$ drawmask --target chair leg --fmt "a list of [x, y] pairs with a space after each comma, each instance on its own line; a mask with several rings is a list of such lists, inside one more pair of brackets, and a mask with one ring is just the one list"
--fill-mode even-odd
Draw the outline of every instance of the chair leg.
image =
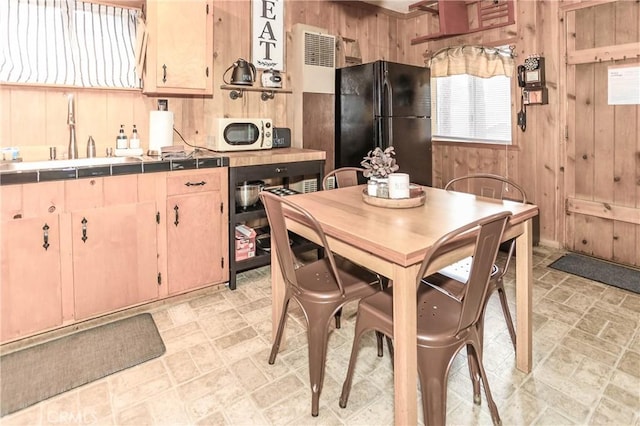
[[481, 404], [480, 379], [479, 367], [478, 364], [477, 359], [472, 352], [474, 350], [467, 344], [467, 354], [468, 366], [473, 387], [473, 398], [474, 404], [479, 405]]
[[496, 286], [502, 307], [503, 313], [512, 342], [515, 350], [516, 346], [516, 335], [513, 322], [508, 303], [507, 298], [502, 279], [500, 279], [496, 284]]
[[[308, 341], [309, 369], [309, 373], [312, 396], [312, 417], [318, 416], [319, 408], [319, 399], [323, 384], [326, 356], [328, 341], [328, 335], [329, 321], [332, 318], [322, 314], [316, 310], [312, 315], [313, 308], [306, 307], [309, 315], [307, 323]], [[326, 309], [326, 306], [321, 309]]]
[[274, 364], [280, 346], [286, 320], [286, 319], [290, 297], [287, 293], [283, 305], [282, 313], [280, 318], [278, 327], [276, 335], [273, 343], [272, 348], [269, 359], [269, 364], [272, 365]]
[[498, 411], [497, 407], [493, 399], [488, 382], [487, 378], [486, 373], [483, 366], [481, 348], [478, 348], [474, 343], [468, 344], [468, 354], [474, 358], [476, 363], [479, 370], [480, 376], [482, 380], [486, 398], [490, 411], [494, 425], [498, 426], [502, 424]]
[[382, 332], [376, 331], [375, 334], [376, 334], [377, 346], [377, 356], [379, 357], [383, 357], [383, 351], [384, 343], [383, 338], [384, 336]]
[[359, 344], [363, 333], [368, 330], [363, 327], [361, 315], [357, 316], [353, 344], [350, 358], [346, 377], [343, 386], [341, 395], [339, 401], [339, 406], [342, 408], [346, 408], [347, 403], [350, 392], [357, 356], [359, 348]]
[[447, 348], [439, 349], [431, 348], [424, 350], [418, 346], [418, 370], [422, 397], [425, 425], [446, 425], [446, 407], [448, 364], [452, 355]]
[[335, 313], [334, 318], [335, 316], [335, 327], [336, 329], [340, 329], [341, 327], [341, 317], [342, 309], [340, 309]]

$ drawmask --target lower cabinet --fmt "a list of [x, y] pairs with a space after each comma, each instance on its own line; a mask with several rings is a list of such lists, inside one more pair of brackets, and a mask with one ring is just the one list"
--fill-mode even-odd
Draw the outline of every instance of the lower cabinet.
[[0, 342], [6, 341], [62, 325], [63, 321], [62, 301], [61, 254], [61, 216], [63, 200], [63, 183], [50, 183], [9, 186], [0, 187], [0, 198], [2, 202], [2, 220], [0, 226], [0, 257], [1, 261], [0, 284]]
[[60, 249], [60, 237], [59, 214], [51, 217], [44, 217], [7, 221], [2, 222], [2, 266], [0, 299], [1, 303], [1, 327], [0, 342], [57, 326], [62, 325]]
[[0, 344], [76, 322], [205, 286], [224, 283], [228, 280], [228, 167], [65, 180], [30, 184], [0, 186]]
[[79, 320], [155, 299], [158, 295], [157, 272], [158, 274], [156, 207], [155, 203], [141, 203], [119, 205], [73, 212], [71, 216], [72, 226], [72, 247], [75, 319]]
[[227, 168], [202, 173], [188, 172], [178, 172], [170, 174], [167, 179], [166, 223], [167, 235], [167, 282], [169, 294], [175, 294], [214, 283], [224, 282], [228, 279], [228, 266], [226, 260], [228, 245], [226, 228], [227, 218], [226, 201]]

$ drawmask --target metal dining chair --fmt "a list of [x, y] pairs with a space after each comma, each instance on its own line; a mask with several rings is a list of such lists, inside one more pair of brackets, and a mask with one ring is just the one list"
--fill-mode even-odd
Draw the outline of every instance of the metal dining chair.
[[[318, 416], [319, 399], [323, 384], [328, 338], [329, 324], [333, 315], [347, 303], [377, 293], [378, 278], [366, 270], [344, 259], [335, 259], [321, 226], [309, 212], [282, 197], [263, 191], [259, 195], [265, 208], [271, 231], [271, 239], [276, 242], [276, 253], [280, 269], [286, 286], [282, 312], [269, 359], [269, 364], [274, 364], [280, 345], [287, 317], [289, 303], [292, 298], [299, 304], [304, 314], [307, 325], [310, 387], [312, 394], [312, 416]], [[284, 214], [285, 210], [293, 213], [313, 229], [324, 250], [324, 257], [296, 268], [294, 257], [289, 244], [289, 237]]]
[[[452, 179], [445, 185], [444, 189], [454, 191], [471, 193], [480, 196], [503, 200], [507, 199], [523, 203], [527, 202], [526, 194], [523, 188], [506, 178], [498, 175], [481, 173], [467, 175]], [[508, 270], [510, 262], [515, 250], [515, 238], [505, 243], [508, 247], [508, 252], [504, 260], [493, 265], [492, 270], [488, 296], [497, 290], [502, 308], [503, 313], [510, 337], [515, 351], [516, 339], [516, 334], [504, 286], [504, 277]], [[456, 281], [448, 281], [448, 291], [461, 294], [463, 283], [467, 281], [472, 259], [468, 257], [442, 269], [439, 273]], [[438, 277], [434, 277], [432, 281], [438, 281]]]
[[[346, 187], [359, 185], [358, 176], [362, 174], [365, 170], [364, 168], [352, 167], [342, 167], [334, 170], [326, 174], [323, 179], [322, 184], [323, 190]], [[333, 177], [333, 185], [330, 184]]]
[[[322, 186], [323, 190], [341, 188], [353, 186], [357, 186], [359, 183], [359, 176], [361, 176], [365, 170], [364, 168], [354, 167], [344, 167], [342, 168], [335, 169], [325, 175], [322, 181]], [[383, 355], [383, 337], [382, 333], [376, 333], [378, 350], [377, 355], [382, 358]], [[380, 283], [382, 290], [389, 285], [389, 280], [376, 274]], [[336, 328], [341, 328], [341, 310], [338, 310], [335, 315]], [[390, 354], [393, 358], [393, 348], [391, 340], [387, 339]]]
[[[429, 425], [444, 425], [446, 420], [446, 403], [448, 374], [454, 358], [461, 349], [466, 348], [470, 371], [474, 385], [474, 403], [480, 404], [480, 383], [481, 379], [494, 425], [501, 423], [497, 407], [493, 399], [482, 361], [483, 348], [481, 334], [482, 311], [484, 307], [492, 268], [510, 212], [505, 211], [474, 221], [448, 233], [436, 241], [426, 254], [416, 278], [417, 286], [417, 361], [424, 415], [424, 424]], [[380, 331], [393, 338], [393, 285], [383, 291], [361, 299], [358, 306], [355, 335], [348, 370], [339, 403], [342, 408], [346, 407], [351, 387], [360, 339], [364, 333], [370, 330]], [[475, 241], [471, 270], [460, 299], [434, 285], [420, 285], [427, 268], [442, 256], [447, 255], [452, 249], [469, 240]], [[470, 231], [477, 230], [476, 236]]]

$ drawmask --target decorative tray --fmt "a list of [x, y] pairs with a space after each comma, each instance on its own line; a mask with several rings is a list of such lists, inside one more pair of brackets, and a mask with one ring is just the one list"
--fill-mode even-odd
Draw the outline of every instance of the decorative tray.
[[377, 197], [368, 195], [366, 187], [362, 193], [363, 201], [368, 204], [375, 206], [389, 208], [410, 208], [422, 206], [425, 203], [426, 195], [424, 191], [421, 187], [412, 185], [410, 189], [410, 197], [402, 199], [394, 199]]

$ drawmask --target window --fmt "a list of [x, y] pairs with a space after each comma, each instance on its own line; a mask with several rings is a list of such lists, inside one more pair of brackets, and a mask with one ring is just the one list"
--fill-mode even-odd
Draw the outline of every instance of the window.
[[439, 138], [463, 142], [473, 142], [503, 144], [507, 145], [511, 144], [511, 78], [502, 75], [486, 78], [477, 77], [466, 74], [460, 74], [434, 78], [432, 98], [435, 100], [434, 127], [433, 135], [435, 139]]
[[1, 0], [0, 5], [0, 78], [1, 82], [68, 85], [90, 87], [141, 88], [141, 83], [135, 72], [136, 61], [135, 56], [137, 17], [137, 10], [71, 0]]

